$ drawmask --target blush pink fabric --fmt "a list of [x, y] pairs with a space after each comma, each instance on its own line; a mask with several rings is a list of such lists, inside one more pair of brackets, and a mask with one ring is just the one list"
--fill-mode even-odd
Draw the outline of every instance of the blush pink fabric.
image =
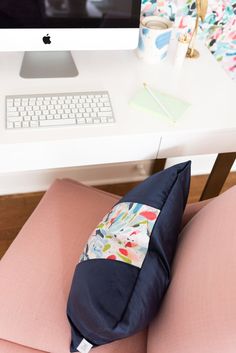
[[3, 353], [45, 353], [45, 352], [37, 350], [32, 349], [34, 348], [29, 348], [18, 344], [7, 341], [1, 340], [0, 338], [0, 352]]
[[210, 202], [211, 202], [211, 199], [207, 200], [205, 200], [200, 202], [188, 204], [186, 207], [185, 211], [183, 215], [182, 222], [182, 228], [192, 219], [197, 212], [198, 212], [205, 206]]
[[[97, 348], [93, 348], [92, 353], [131, 353], [146, 353], [146, 348], [147, 332], [143, 331], [131, 337], [105, 345], [101, 346]], [[18, 344], [3, 340], [0, 339], [0, 352], [3, 353], [47, 353], [44, 351], [35, 349]], [[69, 351], [68, 347], [66, 352], [70, 352]]]
[[[118, 197], [95, 189], [86, 187], [70, 181], [56, 181], [46, 194], [33, 214], [23, 228], [0, 263], [0, 339], [52, 353], [68, 353], [70, 342], [70, 328], [66, 316], [66, 305], [74, 269], [89, 235], [107, 211], [118, 201]], [[131, 353], [134, 346], [137, 352], [142, 353], [146, 350], [145, 334], [141, 333], [122, 342], [116, 343], [94, 350], [103, 353], [115, 353], [123, 346]], [[6, 353], [5, 349], [0, 352]]]
[[182, 231], [179, 245], [173, 265], [173, 277], [159, 314], [149, 327], [147, 353], [236, 353], [236, 216], [236, 186], [229, 190], [212, 201], [194, 216]]
[[[108, 210], [118, 201], [118, 197], [68, 180], [58, 181], [53, 184], [23, 228], [0, 263], [0, 353], [40, 353], [44, 352], [57, 353], [69, 353], [70, 335], [70, 328], [66, 316], [66, 307], [67, 299], [75, 266], [89, 234]], [[146, 332], [141, 332], [135, 336], [94, 349], [93, 353], [146, 353]], [[187, 222], [203, 205], [196, 204], [188, 207], [185, 213], [184, 221]]]

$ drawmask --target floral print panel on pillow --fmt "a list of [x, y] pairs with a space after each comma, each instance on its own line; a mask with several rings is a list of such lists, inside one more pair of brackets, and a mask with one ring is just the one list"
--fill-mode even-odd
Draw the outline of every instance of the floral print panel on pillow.
[[159, 210], [150, 206], [142, 204], [130, 202], [123, 202], [114, 206], [110, 212], [106, 215], [92, 233], [80, 259], [82, 261], [93, 259], [105, 259], [121, 261], [141, 268], [148, 249], [151, 232], [159, 214]]

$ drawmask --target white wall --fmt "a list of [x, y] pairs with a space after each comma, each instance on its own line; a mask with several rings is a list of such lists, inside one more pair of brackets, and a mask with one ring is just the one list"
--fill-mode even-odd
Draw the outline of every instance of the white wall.
[[[75, 168], [53, 169], [42, 171], [0, 174], [0, 195], [12, 194], [46, 190], [56, 178], [71, 178], [89, 185], [97, 185], [127, 182], [130, 181], [141, 181], [149, 175], [152, 161], [144, 161], [142, 162], [136, 162], [113, 164]], [[192, 175], [198, 175], [207, 174], [210, 172], [215, 160], [216, 155], [203, 155], [199, 156], [193, 156], [182, 158], [169, 158], [166, 165], [168, 167], [177, 163], [191, 159], [192, 161]], [[234, 163], [232, 170], [236, 171], [236, 163]]]

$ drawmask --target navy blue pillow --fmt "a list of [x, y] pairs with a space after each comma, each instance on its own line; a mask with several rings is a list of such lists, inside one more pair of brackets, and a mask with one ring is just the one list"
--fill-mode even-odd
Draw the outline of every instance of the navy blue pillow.
[[170, 281], [170, 265], [175, 251], [176, 243], [181, 224], [182, 215], [185, 207], [189, 191], [191, 162], [187, 162], [176, 165], [156, 174], [151, 176], [124, 196], [100, 222], [90, 237], [75, 271], [68, 300], [67, 314], [72, 330], [71, 352], [79, 351], [83, 353], [88, 351], [92, 346], [98, 346], [133, 334], [145, 328], [155, 315]]

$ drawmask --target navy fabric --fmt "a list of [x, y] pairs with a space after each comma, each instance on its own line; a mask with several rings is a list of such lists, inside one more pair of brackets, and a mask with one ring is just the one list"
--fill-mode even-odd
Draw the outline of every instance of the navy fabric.
[[[90, 341], [95, 342], [97, 346], [106, 343], [110, 338], [110, 332], [111, 328], [115, 328], [126, 309], [133, 291], [140, 269], [122, 262], [111, 261], [102, 259], [98, 259], [81, 262], [77, 266], [73, 280], [72, 288], [79, 288], [79, 291], [70, 291], [69, 302], [73, 304], [68, 306], [68, 315], [73, 318], [72, 322], [79, 330], [79, 332], [83, 332], [84, 337], [89, 337]], [[79, 337], [79, 342], [73, 338], [73, 349], [77, 347], [81, 340]], [[86, 285], [81, 285], [81, 283], [86, 283]]]
[[[181, 163], [169, 168], [164, 170], [149, 177], [126, 194], [119, 202], [136, 202], [146, 204], [155, 208], [162, 210], [163, 206], [167, 199], [171, 190], [178, 178], [181, 178], [181, 182], [185, 182], [180, 175], [182, 174], [185, 178], [188, 174], [190, 166], [190, 162], [185, 163]], [[187, 187], [187, 194], [188, 192], [188, 186], [189, 180], [186, 180], [187, 185], [186, 186], [183, 184], [183, 188]]]
[[153, 230], [152, 235], [150, 239], [149, 249], [155, 251], [157, 248], [162, 255], [163, 261], [170, 266], [176, 246], [177, 236], [180, 230], [182, 218], [188, 196], [189, 191], [190, 175], [189, 176], [190, 171], [187, 167], [179, 172], [178, 176], [175, 181], [162, 208], [159, 216]]
[[174, 254], [183, 213], [188, 196], [190, 180], [190, 162], [186, 162], [177, 165], [151, 176], [124, 196], [119, 202], [138, 202], [159, 209], [160, 213], [152, 230], [147, 254], [141, 268], [118, 261], [102, 259], [87, 260], [79, 263], [76, 268], [68, 301], [67, 314], [71, 325], [72, 333], [71, 352], [74, 352], [83, 338], [96, 346], [129, 336], [145, 328], [155, 315], [159, 308], [164, 294], [169, 284], [170, 278], [170, 267]]

